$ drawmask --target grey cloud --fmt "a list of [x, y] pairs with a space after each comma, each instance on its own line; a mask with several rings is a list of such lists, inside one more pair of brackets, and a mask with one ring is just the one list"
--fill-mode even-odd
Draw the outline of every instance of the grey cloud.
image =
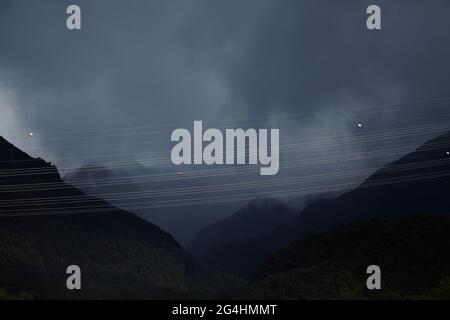
[[[377, 1], [383, 11], [383, 31], [370, 32], [365, 27], [367, 1], [279, 1], [271, 0], [221, 1], [76, 1], [82, 8], [83, 32], [70, 32], [65, 29], [65, 9], [70, 1], [2, 1], [0, 17], [0, 82], [2, 90], [15, 93], [14, 116], [23, 128], [52, 132], [155, 125], [183, 122], [188, 124], [197, 119], [268, 116], [270, 120], [278, 115], [302, 112], [310, 113], [307, 119], [280, 125], [282, 134], [296, 132], [295, 138], [306, 141], [319, 130], [325, 134], [355, 135], [354, 121], [365, 121], [372, 130], [389, 128], [388, 121], [428, 115], [430, 111], [422, 108], [362, 116], [350, 112], [349, 106], [378, 105], [389, 102], [449, 96], [450, 62], [449, 21], [446, 16], [450, 5], [447, 1]], [[125, 136], [106, 139], [89, 134], [89, 142], [104, 145], [98, 148], [84, 148], [82, 139], [63, 149], [43, 140], [40, 153], [58, 162], [60, 157], [81, 157], [85, 155], [119, 152], [132, 154], [147, 149], [164, 150], [170, 147], [169, 138], [171, 126], [166, 131], [148, 138], [163, 141], [153, 147], [140, 145], [141, 139]], [[334, 151], [325, 146], [319, 153], [360, 151], [376, 147], [372, 146], [352, 146], [350, 151], [334, 145]], [[335, 122], [323, 119], [322, 114], [336, 116]], [[304, 149], [302, 155], [313, 154], [314, 150]], [[108, 143], [122, 145], [108, 147]]]
[[[204, 116], [212, 116], [228, 94], [218, 77], [204, 68], [193, 67], [178, 36], [179, 24], [185, 14], [189, 14], [189, 4], [182, 1], [167, 2], [161, 1], [77, 1], [82, 9], [82, 32], [68, 31], [65, 27], [65, 9], [70, 1], [11, 1], [3, 4], [4, 8], [1, 13], [0, 43], [0, 81], [3, 90], [9, 89], [16, 93], [17, 113], [24, 127], [46, 132], [77, 131], [119, 127], [150, 126], [165, 123], [175, 123]], [[45, 155], [65, 156], [78, 153], [75, 143], [71, 153], [62, 148], [54, 153], [43, 145]], [[128, 145], [129, 139], [122, 142], [124, 146]]]
[[[447, 17], [450, 4], [444, 1], [377, 1], [382, 8], [383, 31], [368, 31], [365, 26], [366, 17], [365, 10], [371, 1], [320, 1], [235, 1], [210, 4], [204, 1], [202, 20], [196, 21], [189, 40], [205, 49], [209, 46], [213, 48], [213, 57], [223, 57], [223, 72], [236, 99], [242, 99], [253, 112], [278, 112], [282, 109], [293, 110], [317, 110], [321, 107], [329, 107], [330, 103], [338, 105], [346, 101], [348, 96], [372, 103], [390, 102], [396, 99], [413, 100], [417, 98], [448, 96], [450, 44], [448, 40], [450, 26]], [[232, 52], [227, 56], [220, 56], [224, 52]]]

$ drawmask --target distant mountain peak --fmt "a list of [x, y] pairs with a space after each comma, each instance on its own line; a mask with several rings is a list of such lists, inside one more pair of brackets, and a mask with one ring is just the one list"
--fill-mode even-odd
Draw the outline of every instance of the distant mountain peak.
[[253, 199], [233, 215], [229, 217], [214, 223], [208, 227], [199, 231], [188, 247], [190, 251], [198, 255], [213, 247], [223, 243], [233, 242], [250, 236], [254, 236], [262, 233], [276, 226], [282, 225], [293, 219], [296, 215], [297, 211], [278, 199], [267, 197]]

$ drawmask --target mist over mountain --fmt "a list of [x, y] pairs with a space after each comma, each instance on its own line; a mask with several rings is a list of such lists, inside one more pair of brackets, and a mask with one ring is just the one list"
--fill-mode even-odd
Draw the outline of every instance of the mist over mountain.
[[[183, 250], [171, 236], [156, 226], [126, 211], [114, 207], [103, 200], [90, 196], [62, 181], [56, 168], [43, 160], [30, 157], [0, 137], [0, 289], [12, 295], [35, 298], [66, 298], [70, 299], [87, 298], [161, 298], [194, 297], [216, 294], [239, 283], [237, 279], [215, 271], [198, 262]], [[66, 268], [71, 264], [79, 265], [82, 271], [83, 287], [81, 291], [69, 291], [66, 287]]]
[[448, 194], [450, 179], [450, 133], [446, 133], [425, 143], [414, 151], [389, 164], [378, 170], [358, 187], [334, 199], [320, 200], [309, 205], [292, 222], [259, 235], [231, 243], [219, 245], [205, 252], [201, 257], [211, 265], [217, 268], [249, 278], [253, 277], [265, 260], [278, 250], [293, 240], [300, 239], [310, 232], [317, 232], [341, 224], [371, 217], [395, 216], [404, 214], [423, 213], [444, 213], [450, 211], [450, 198]]
[[[87, 194], [99, 197], [122, 209], [128, 210], [149, 221], [156, 224], [174, 236], [182, 245], [186, 245], [194, 236], [198, 230], [214, 222], [230, 215], [241, 205], [241, 201], [225, 203], [219, 205], [213, 204], [184, 205], [182, 199], [190, 199], [194, 197], [189, 193], [189, 189], [204, 188], [214, 183], [214, 179], [207, 176], [203, 178], [191, 178], [187, 172], [181, 175], [178, 168], [164, 168], [160, 167], [154, 168], [143, 165], [136, 161], [129, 161], [125, 165], [115, 166], [110, 166], [106, 164], [84, 165], [77, 170], [70, 172], [63, 177], [65, 181], [79, 188]], [[171, 206], [165, 204], [173, 198], [180, 204]], [[202, 197], [197, 197], [200, 202]]]
[[[238, 296], [262, 298], [371, 298], [362, 286], [363, 265], [378, 262], [388, 266], [389, 289], [380, 297], [390, 298], [415, 297], [443, 297], [448, 290], [448, 261], [441, 258], [448, 250], [448, 215], [438, 215], [450, 211], [448, 193], [450, 160], [449, 155], [450, 137], [449, 132], [426, 143], [413, 152], [378, 170], [357, 188], [333, 199], [319, 200], [307, 206], [298, 217], [296, 211], [278, 200], [267, 198], [254, 200], [233, 216], [214, 225], [210, 228], [222, 236], [210, 241], [224, 241], [205, 250], [200, 257], [212, 267], [253, 279], [245, 288], [239, 279], [214, 270], [197, 261], [183, 250], [173, 238], [158, 227], [126, 211], [113, 207], [101, 199], [89, 196], [61, 180], [56, 167], [44, 160], [30, 157], [5, 140], [1, 139], [0, 202], [0, 296], [29, 298], [144, 298], [205, 297], [228, 295], [239, 287]], [[81, 265], [84, 287], [82, 292], [70, 292], [65, 287], [65, 268], [71, 264]], [[119, 171], [115, 174], [96, 166], [96, 182], [129, 175]], [[352, 223], [317, 235], [308, 235], [356, 220], [363, 220], [372, 217], [378, 219]], [[421, 262], [410, 272], [402, 273], [407, 261]], [[268, 230], [271, 224], [284, 219], [289, 220], [286, 224]], [[411, 282], [416, 272], [425, 275], [420, 281]], [[258, 217], [263, 217], [260, 225], [251, 224]], [[289, 246], [279, 253], [272, 255], [290, 242]], [[88, 166], [83, 173], [91, 178]], [[429, 215], [406, 215], [423, 212]], [[355, 240], [360, 246], [354, 251]], [[425, 270], [429, 264], [435, 268]], [[316, 287], [320, 277], [322, 285]]]

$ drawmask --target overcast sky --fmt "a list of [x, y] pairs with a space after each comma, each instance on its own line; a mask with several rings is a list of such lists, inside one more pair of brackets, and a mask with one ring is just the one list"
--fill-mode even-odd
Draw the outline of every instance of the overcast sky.
[[[450, 2], [446, 0], [415, 0], [375, 1], [382, 8], [382, 31], [369, 31], [366, 27], [366, 8], [374, 1], [226, 0], [120, 1], [116, 0], [74, 1], [50, 0], [41, 1], [3, 0], [0, 5], [0, 133], [29, 152], [54, 162], [63, 168], [93, 161], [113, 161], [118, 157], [148, 159], [146, 152], [164, 152], [169, 165], [170, 131], [181, 126], [191, 128], [193, 120], [258, 119], [246, 122], [230, 121], [216, 126], [234, 127], [242, 125], [275, 126], [280, 128], [282, 143], [302, 142], [306, 145], [295, 153], [286, 153], [282, 159], [281, 173], [284, 160], [368, 151], [387, 146], [399, 146], [418, 143], [435, 134], [425, 132], [413, 137], [405, 136], [363, 144], [321, 144], [318, 138], [352, 138], [364, 132], [371, 134], [391, 129], [394, 134], [403, 126], [424, 126], [444, 121], [448, 105], [430, 106], [435, 98], [450, 97]], [[68, 31], [65, 25], [67, 5], [79, 4], [82, 11], [82, 31]], [[391, 109], [392, 102], [418, 102]], [[364, 160], [348, 166], [356, 169], [367, 164]], [[35, 138], [28, 139], [27, 132], [35, 132]], [[354, 109], [361, 106], [374, 106], [368, 109]], [[379, 165], [387, 159], [377, 159]], [[307, 115], [294, 117], [299, 112]], [[362, 121], [363, 128], [356, 127]]]

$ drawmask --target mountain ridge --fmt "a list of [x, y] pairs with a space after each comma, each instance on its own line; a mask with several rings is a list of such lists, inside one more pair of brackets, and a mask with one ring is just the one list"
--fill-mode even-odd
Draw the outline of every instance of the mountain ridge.
[[[216, 294], [240, 283], [239, 279], [216, 271], [199, 262], [183, 250], [173, 237], [156, 226], [129, 212], [114, 207], [102, 200], [92, 197], [62, 181], [56, 167], [41, 159], [31, 157], [3, 139], [0, 144], [0, 288], [12, 295], [23, 295], [41, 299], [55, 298], [74, 299], [127, 299], [193, 297]], [[69, 291], [66, 287], [66, 267], [72, 264], [80, 265], [82, 272], [82, 290]]]
[[448, 132], [423, 144], [414, 151], [379, 169], [356, 188], [333, 199], [319, 200], [305, 207], [300, 215], [289, 224], [270, 230], [260, 235], [232, 243], [220, 245], [205, 252], [201, 257], [205, 261], [216, 268], [242, 276], [248, 279], [252, 278], [266, 259], [291, 241], [300, 239], [310, 232], [319, 232], [331, 227], [356, 220], [379, 216], [394, 216], [404, 214], [427, 212], [434, 212], [438, 213], [450, 211], [450, 198], [447, 191], [450, 183], [450, 158], [447, 153], [450, 149], [450, 133]]

